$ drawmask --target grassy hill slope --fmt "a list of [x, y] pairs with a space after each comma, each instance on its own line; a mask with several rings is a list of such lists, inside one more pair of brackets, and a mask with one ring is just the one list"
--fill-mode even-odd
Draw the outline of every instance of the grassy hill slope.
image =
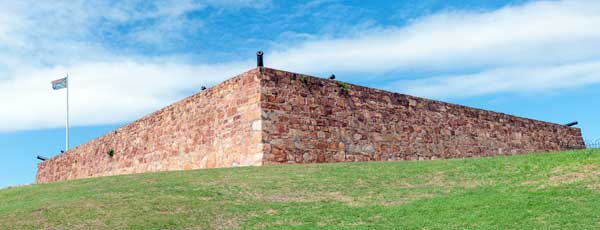
[[348, 163], [231, 168], [144, 174], [119, 176], [19, 187], [0, 190], [0, 229], [36, 229], [40, 228], [63, 229], [104, 229], [127, 228], [135, 229], [278, 228], [304, 229], [325, 228], [421, 228], [430, 229], [455, 228], [590, 229], [600, 229], [600, 151], [586, 150], [556, 153], [523, 155], [504, 157], [427, 161]]

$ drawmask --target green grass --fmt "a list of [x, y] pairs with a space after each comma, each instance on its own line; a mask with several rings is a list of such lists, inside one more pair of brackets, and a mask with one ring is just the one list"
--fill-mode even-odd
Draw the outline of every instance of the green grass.
[[600, 151], [577, 151], [504, 157], [424, 161], [349, 163], [230, 168], [117, 176], [11, 188], [0, 190], [0, 229], [195, 229], [226, 228], [287, 229], [341, 228], [354, 229], [390, 228], [405, 229], [600, 229]]

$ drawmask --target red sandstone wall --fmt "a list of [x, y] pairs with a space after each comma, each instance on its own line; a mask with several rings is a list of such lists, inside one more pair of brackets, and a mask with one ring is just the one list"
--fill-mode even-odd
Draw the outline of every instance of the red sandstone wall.
[[[37, 183], [100, 176], [158, 171], [289, 163], [423, 159], [502, 155], [557, 150], [568, 148], [583, 148], [584, 144], [579, 129], [399, 94], [266, 68], [254, 69], [158, 111], [143, 118], [55, 157], [38, 165]], [[113, 158], [107, 154], [111, 148], [114, 152]]]
[[[258, 69], [254, 69], [160, 110], [143, 118], [57, 156], [38, 165], [37, 182], [47, 182], [79, 178], [157, 171], [256, 165], [262, 165], [262, 151], [260, 113], [259, 103], [260, 97]], [[114, 156], [110, 157], [107, 153], [110, 149], [114, 149]]]
[[450, 158], [502, 155], [559, 150], [566, 148], [583, 148], [584, 144], [579, 129], [446, 103], [347, 84], [340, 84], [335, 81], [309, 77], [304, 75], [269, 69], [264, 69], [262, 84], [263, 138], [265, 145], [265, 163], [323, 162]]

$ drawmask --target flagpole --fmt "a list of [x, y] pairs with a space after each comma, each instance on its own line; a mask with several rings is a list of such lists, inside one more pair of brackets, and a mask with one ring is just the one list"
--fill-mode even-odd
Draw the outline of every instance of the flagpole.
[[66, 147], [65, 151], [68, 151], [69, 149], [69, 87], [70, 89], [69, 76], [67, 72], [67, 79], [66, 103]]

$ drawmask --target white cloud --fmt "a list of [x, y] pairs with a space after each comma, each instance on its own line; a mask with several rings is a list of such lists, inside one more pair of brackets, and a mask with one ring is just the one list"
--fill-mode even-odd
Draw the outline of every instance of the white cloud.
[[600, 83], [600, 60], [591, 62], [573, 63], [562, 65], [522, 66], [518, 66], [486, 70], [480, 73], [464, 75], [453, 75], [414, 80], [400, 81], [391, 84], [390, 88], [409, 94], [437, 98], [465, 97], [504, 92], [519, 92], [536, 93], [551, 90], [565, 89], [587, 85]]
[[446, 71], [470, 68], [486, 68], [506, 65], [541, 64], [551, 64], [587, 60], [600, 56], [596, 51], [600, 48], [600, 31], [594, 28], [600, 28], [600, 1], [570, 1], [552, 2], [536, 2], [521, 6], [506, 7], [492, 12], [446, 12], [418, 19], [413, 23], [405, 27], [363, 31], [350, 38], [311, 41], [273, 54], [273, 65], [277, 67], [302, 71], [317, 72], [326, 67], [330, 69], [364, 73], [403, 70], [441, 70]]
[[[306, 36], [310, 40], [285, 48], [280, 47], [267, 53], [266, 62], [268, 66], [294, 71], [312, 73], [326, 72], [347, 73], [362, 75], [416, 71], [420, 73], [471, 73], [467, 74], [444, 74], [406, 81], [401, 78], [392, 78], [390, 89], [425, 96], [443, 97], [454, 96], [469, 96], [501, 92], [524, 92], [573, 87], [600, 82], [598, 75], [600, 56], [597, 52], [600, 46], [600, 1], [553, 1], [549, 2], [535, 2], [519, 6], [511, 6], [488, 12], [444, 12], [420, 18], [404, 27], [362, 29], [343, 38], [319, 38], [315, 36]], [[210, 85], [252, 67], [253, 60], [212, 64], [195, 64], [182, 56], [161, 56], [153, 58], [117, 53], [107, 49], [94, 40], [98, 30], [111, 29], [111, 25], [151, 19], [159, 22], [131, 32], [127, 39], [149, 43], [177, 42], [191, 22], [182, 14], [205, 7], [256, 7], [251, 1], [217, 1], [172, 3], [139, 11], [137, 1], [124, 2], [114, 5], [103, 2], [74, 1], [68, 2], [31, 4], [16, 2], [6, 3], [0, 11], [0, 96], [3, 109], [0, 113], [0, 131], [7, 131], [59, 127], [64, 123], [64, 91], [51, 91], [49, 82], [69, 72], [71, 76], [72, 121], [74, 125], [93, 125], [128, 121], [183, 97], [203, 85]]]
[[226, 78], [240, 73], [248, 68], [249, 63], [234, 63], [206, 65], [191, 65], [179, 63], [142, 63], [130, 60], [120, 60], [112, 62], [99, 62], [66, 67], [59, 66], [46, 69], [19, 71], [14, 78], [0, 82], [0, 98], [3, 98], [3, 111], [0, 115], [0, 130], [6, 131], [15, 130], [58, 127], [64, 123], [65, 99], [65, 90], [53, 91], [50, 86], [50, 81], [62, 77], [68, 72], [70, 76], [70, 101], [72, 121], [73, 125], [90, 125], [115, 123], [135, 119], [146, 113], [171, 103], [179, 99], [189, 91], [198, 91], [201, 85], [212, 85]]
[[154, 21], [159, 23], [141, 26], [141, 30], [134, 30], [128, 38], [135, 42], [164, 43], [178, 39], [183, 30], [190, 30], [189, 23], [197, 22], [182, 15], [188, 12], [207, 7], [246, 7], [248, 1], [209, 2], [173, 1], [148, 2], [144, 1], [122, 1], [116, 2], [100, 1], [36, 2], [14, 1], [3, 3], [0, 13], [0, 95], [2, 107], [0, 114], [0, 132], [59, 127], [64, 125], [65, 91], [52, 91], [50, 81], [70, 74], [71, 121], [74, 126], [108, 124], [132, 120], [199, 90], [201, 85], [211, 85], [251, 68], [253, 64], [245, 62], [236, 62], [204, 64], [195, 64], [182, 55], [151, 57], [120, 54], [105, 48], [96, 36], [104, 29], [111, 29], [116, 25]]

